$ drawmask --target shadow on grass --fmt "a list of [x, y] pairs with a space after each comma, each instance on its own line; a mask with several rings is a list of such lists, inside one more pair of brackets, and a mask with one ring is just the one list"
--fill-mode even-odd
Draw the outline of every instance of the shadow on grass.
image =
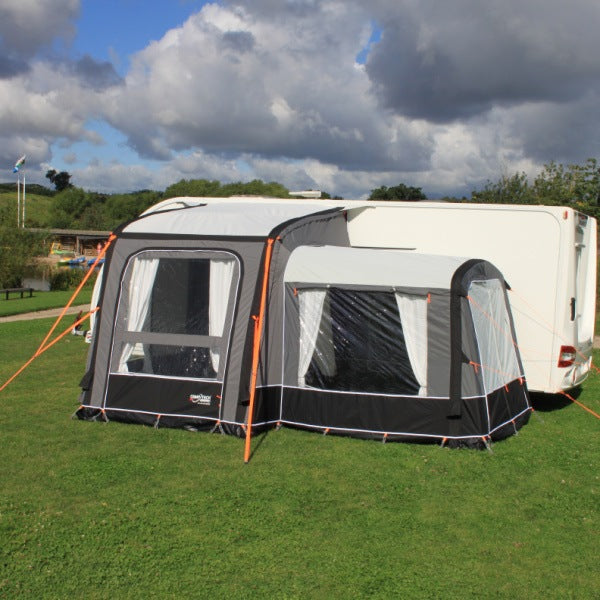
[[[551, 394], [536, 392], [531, 392], [530, 395], [531, 403], [535, 411], [542, 412], [551, 412], [565, 408], [571, 404], [571, 400], [564, 394]], [[569, 391], [568, 394], [574, 398], [577, 399], [582, 392], [582, 387], [578, 387]]]
[[251, 462], [254, 456], [265, 441], [268, 436], [275, 428], [271, 427], [253, 436], [252, 441], [253, 441], [252, 445], [251, 454], [250, 452], [249, 462]]

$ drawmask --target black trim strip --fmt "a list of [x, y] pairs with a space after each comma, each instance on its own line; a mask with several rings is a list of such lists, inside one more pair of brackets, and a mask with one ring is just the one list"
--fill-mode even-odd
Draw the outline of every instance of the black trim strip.
[[[336, 216], [344, 210], [343, 207], [335, 207], [333, 208], [327, 209], [297, 217], [281, 223], [271, 230], [270, 234], [266, 237], [279, 237], [285, 232], [283, 231], [294, 225], [305, 219], [314, 219], [314, 217], [327, 216]], [[289, 230], [286, 234], [292, 233]]]
[[[79, 385], [82, 389], [81, 404], [85, 404], [91, 394], [93, 386], [97, 356], [98, 340], [98, 333], [100, 330], [104, 311], [100, 308], [96, 313], [94, 332], [92, 334], [92, 345], [90, 349], [89, 365], [88, 369], [82, 378]], [[111, 235], [115, 236], [107, 250], [104, 257], [105, 259], [102, 269], [102, 279], [97, 304], [98, 308], [103, 306], [107, 277], [110, 270], [110, 266], [116, 245], [119, 239], [117, 233], [113, 232]]]
[[210, 235], [178, 234], [178, 233], [169, 234], [150, 232], [126, 232], [118, 236], [122, 239], [171, 241], [178, 240], [199, 240], [221, 242], [219, 241], [259, 242], [265, 239], [265, 235], [249, 236], [229, 235], [231, 236], [221, 235], [220, 236]]
[[476, 265], [483, 261], [479, 259], [470, 259], [458, 267], [451, 280], [450, 321], [450, 343], [451, 347], [450, 376], [450, 402], [448, 416], [452, 418], [460, 418], [462, 414], [462, 365], [466, 361], [462, 349], [462, 300], [466, 298], [467, 292], [463, 286], [463, 279], [466, 273]]

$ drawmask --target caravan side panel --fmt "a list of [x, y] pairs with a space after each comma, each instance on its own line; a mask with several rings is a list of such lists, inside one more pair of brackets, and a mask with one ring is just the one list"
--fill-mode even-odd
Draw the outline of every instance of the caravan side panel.
[[[419, 252], [447, 255], [471, 256], [488, 260], [497, 266], [504, 275], [512, 290], [509, 294], [520, 348], [529, 387], [533, 391], [556, 392], [576, 385], [584, 379], [590, 366], [585, 363], [591, 352], [591, 338], [588, 334], [593, 331], [592, 290], [595, 286], [594, 268], [596, 263], [595, 220], [587, 220], [585, 248], [581, 249], [579, 286], [586, 301], [577, 301], [575, 230], [579, 219], [578, 213], [568, 208], [535, 206], [483, 205], [434, 203], [374, 203], [373, 207], [351, 210], [349, 233], [351, 246], [394, 247], [413, 248]], [[559, 349], [564, 345], [577, 347], [579, 365], [568, 368], [558, 368]], [[572, 318], [573, 306], [582, 308], [586, 316]]]

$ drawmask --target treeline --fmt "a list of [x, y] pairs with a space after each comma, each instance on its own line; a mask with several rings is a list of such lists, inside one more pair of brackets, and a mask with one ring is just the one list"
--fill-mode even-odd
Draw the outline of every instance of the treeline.
[[[472, 190], [470, 198], [444, 197], [439, 200], [454, 202], [498, 203], [507, 204], [567, 205], [572, 206], [583, 213], [600, 218], [600, 169], [596, 158], [589, 158], [582, 164], [565, 165], [554, 162], [546, 163], [538, 176], [531, 180], [525, 172], [504, 175], [496, 181], [489, 181], [479, 190]], [[426, 196], [419, 187], [410, 187], [402, 184], [392, 187], [383, 186], [371, 191], [369, 200], [424, 200]]]
[[600, 169], [596, 159], [590, 158], [582, 164], [564, 165], [559, 163], [551, 162], [545, 165], [540, 174], [531, 181], [524, 172], [504, 176], [495, 182], [488, 182], [482, 190], [472, 192], [471, 201], [486, 203], [504, 203], [558, 205], [570, 205], [583, 212], [592, 216], [600, 217]]
[[[219, 181], [203, 179], [180, 180], [163, 191], [144, 190], [123, 194], [105, 194], [84, 190], [70, 184], [70, 174], [49, 172], [48, 177], [57, 189], [53, 190], [37, 184], [27, 185], [27, 227], [44, 229], [61, 228], [111, 231], [119, 224], [134, 218], [148, 208], [164, 199], [181, 196], [204, 197], [226, 197], [236, 195], [250, 195], [285, 198], [291, 198], [289, 190], [279, 183], [258, 180], [223, 184]], [[538, 176], [531, 180], [524, 172], [501, 176], [497, 181], [488, 181], [481, 189], [472, 191], [470, 198], [445, 197], [441, 200], [460, 202], [569, 205], [591, 216], [600, 217], [600, 169], [596, 159], [590, 158], [582, 164], [566, 165], [553, 162], [546, 164]], [[0, 287], [18, 286], [34, 256], [46, 254], [48, 240], [42, 235], [15, 227], [14, 195], [16, 191], [16, 183], [2, 183], [0, 187], [0, 252]], [[382, 186], [372, 190], [369, 199], [376, 200], [426, 200], [426, 196], [421, 187], [413, 187], [400, 183], [391, 187]], [[330, 198], [330, 194], [324, 193], [323, 198]]]
[[[33, 184], [27, 184], [26, 190], [28, 194], [29, 193], [41, 196], [53, 197], [57, 192], [39, 184], [31, 183]], [[16, 193], [16, 183], [0, 183], [0, 193]]]
[[[237, 195], [252, 195], [272, 197], [290, 198], [289, 190], [279, 183], [257, 180], [222, 184], [221, 182], [202, 179], [187, 180], [183, 179], [163, 191], [141, 190], [129, 193], [115, 194], [107, 194], [84, 190], [71, 184], [60, 191], [47, 189], [37, 184], [27, 185], [27, 227], [32, 228], [54, 228], [100, 230], [111, 230], [120, 224], [134, 218], [148, 208], [164, 199], [180, 196], [213, 197], [227, 197]], [[13, 210], [0, 213], [0, 225], [4, 224], [12, 227], [14, 220]], [[43, 209], [30, 198], [35, 195], [51, 197]], [[0, 193], [7, 192], [16, 193], [16, 184], [0, 184]]]
[[[203, 197], [227, 197], [237, 195], [250, 195], [285, 198], [291, 197], [288, 189], [280, 183], [255, 180], [248, 182], [222, 183], [216, 180], [200, 179], [183, 179], [162, 191], [144, 190], [121, 194], [106, 194], [84, 190], [71, 184], [60, 191], [52, 190], [37, 184], [27, 185], [28, 197], [35, 195], [42, 198], [37, 202], [28, 202], [27, 223], [28, 227], [111, 230], [121, 223], [134, 218], [152, 205], [166, 198], [182, 196]], [[481, 189], [473, 190], [470, 197], [446, 197], [441, 200], [462, 202], [570, 205], [592, 216], [600, 216], [600, 169], [596, 159], [590, 158], [582, 164], [566, 165], [552, 162], [545, 165], [539, 175], [532, 180], [524, 172], [501, 176], [497, 181], [488, 181]], [[423, 200], [428, 198], [421, 188], [400, 183], [391, 187], [382, 186], [371, 191], [369, 200]], [[6, 225], [12, 227], [15, 216], [6, 211], [0, 214], [0, 227], [7, 218]], [[0, 184], [0, 192], [15, 192], [15, 183]], [[330, 194], [324, 193], [323, 198], [330, 198]], [[70, 179], [70, 175], [65, 173], [66, 179]]]

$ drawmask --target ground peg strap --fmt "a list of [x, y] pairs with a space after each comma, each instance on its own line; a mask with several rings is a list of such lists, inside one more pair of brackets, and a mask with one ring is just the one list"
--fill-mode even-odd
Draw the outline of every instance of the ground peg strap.
[[591, 414], [595, 417], [600, 420], [600, 414], [597, 413], [564, 391], [562, 391], [559, 393], [565, 396], [571, 401], [579, 406]]
[[[25, 370], [33, 361], [56, 343], [85, 321], [89, 316], [97, 311], [98, 307], [96, 308], [90, 311], [84, 316], [76, 321], [73, 325], [71, 325], [54, 339], [44, 345], [41, 345], [30, 359], [11, 376], [0, 388], [0, 393]], [[47, 341], [48, 336], [46, 338]]]
[[100, 261], [104, 256], [108, 248], [117, 237], [113, 234], [111, 235], [99, 253], [94, 262], [88, 270], [81, 282], [65, 306], [48, 333], [38, 348], [39, 351], [43, 347], [51, 336], [73, 302], [78, 295]]
[[86, 320], [89, 316], [97, 311], [98, 307], [93, 308], [86, 315], [79, 319], [62, 333], [49, 343], [48, 341], [71, 305], [91, 275], [101, 259], [104, 257], [108, 248], [117, 237], [112, 233], [99, 253], [94, 262], [88, 270], [81, 282], [65, 306], [45, 337], [32, 357], [16, 372], [0, 387], [0, 392], [2, 391], [31, 364], [34, 360], [66, 335], [73, 329], [76, 328]]

